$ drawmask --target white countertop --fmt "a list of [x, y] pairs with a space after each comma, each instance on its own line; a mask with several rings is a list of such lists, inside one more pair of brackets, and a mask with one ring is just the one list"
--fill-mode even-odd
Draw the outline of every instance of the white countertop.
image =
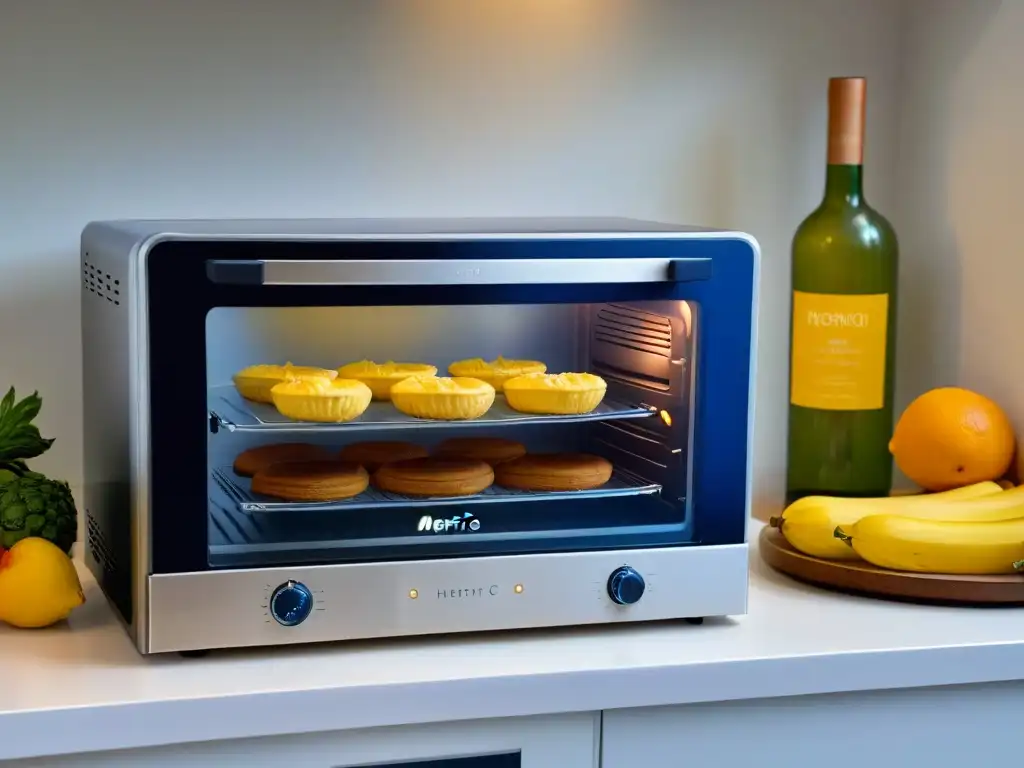
[[979, 609], [924, 607], [840, 595], [804, 586], [769, 569], [753, 552], [749, 616], [697, 626], [673, 623], [556, 631], [511, 633], [222, 652], [201, 659], [143, 658], [136, 653], [92, 579], [83, 572], [88, 601], [66, 625], [36, 632], [0, 628], [0, 759], [252, 736], [456, 720], [793, 695], [1024, 679], [1024, 609]]

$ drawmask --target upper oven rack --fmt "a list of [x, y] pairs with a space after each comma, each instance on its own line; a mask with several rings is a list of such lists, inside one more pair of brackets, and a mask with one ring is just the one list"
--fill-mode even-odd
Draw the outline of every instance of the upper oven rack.
[[208, 407], [211, 432], [216, 432], [223, 428], [231, 432], [238, 431], [355, 431], [381, 429], [412, 429], [446, 427], [486, 427], [600, 421], [649, 417], [658, 412], [657, 407], [646, 404], [629, 404], [606, 399], [591, 413], [577, 415], [537, 415], [518, 412], [508, 406], [503, 396], [498, 395], [489, 411], [480, 418], [462, 421], [420, 419], [403, 414], [390, 403], [374, 401], [360, 417], [350, 422], [338, 423], [298, 422], [282, 415], [271, 405], [246, 401], [240, 396], [232, 385], [211, 387], [208, 391]]

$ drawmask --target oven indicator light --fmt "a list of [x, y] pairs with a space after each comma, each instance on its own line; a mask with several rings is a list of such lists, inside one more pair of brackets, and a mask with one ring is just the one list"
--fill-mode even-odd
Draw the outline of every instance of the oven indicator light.
[[409, 590], [408, 595], [409, 599], [417, 599], [419, 594], [417, 589], [414, 588]]
[[523, 592], [524, 588], [522, 584], [520, 583], [521, 584], [516, 584], [513, 589], [514, 593], [516, 594], [520, 594]]

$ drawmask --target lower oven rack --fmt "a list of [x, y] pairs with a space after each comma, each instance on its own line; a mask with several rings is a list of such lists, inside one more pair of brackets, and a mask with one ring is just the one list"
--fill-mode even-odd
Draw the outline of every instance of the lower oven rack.
[[461, 421], [423, 419], [409, 416], [397, 410], [391, 403], [373, 401], [362, 415], [353, 421], [341, 423], [324, 423], [295, 421], [279, 413], [272, 405], [245, 401], [231, 385], [211, 387], [208, 392], [208, 407], [211, 430], [246, 431], [278, 430], [291, 432], [302, 431], [404, 429], [467, 427], [487, 427], [537, 424], [574, 423], [650, 417], [659, 411], [656, 407], [645, 403], [633, 404], [606, 399], [590, 413], [575, 415], [540, 415], [518, 412], [509, 407], [503, 395], [498, 395], [489, 411], [483, 416], [476, 419]]
[[495, 485], [478, 494], [470, 496], [446, 497], [413, 497], [381, 491], [371, 487], [353, 498], [327, 502], [292, 502], [276, 500], [253, 494], [248, 479], [236, 477], [230, 468], [214, 468], [213, 479], [238, 510], [245, 513], [323, 512], [408, 507], [432, 507], [456, 504], [481, 504], [511, 502], [549, 501], [557, 499], [585, 499], [657, 494], [663, 487], [618, 468], [608, 483], [597, 489], [575, 491], [543, 492], [508, 489]]

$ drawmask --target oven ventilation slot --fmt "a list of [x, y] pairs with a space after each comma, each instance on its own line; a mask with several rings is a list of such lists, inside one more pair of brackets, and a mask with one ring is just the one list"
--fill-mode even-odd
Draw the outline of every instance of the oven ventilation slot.
[[116, 573], [116, 563], [106, 544], [105, 539], [99, 526], [91, 512], [87, 508], [85, 512], [86, 522], [86, 535], [88, 547], [92, 557], [98, 563], [105, 573], [110, 574]]
[[669, 318], [619, 304], [607, 304], [595, 309], [592, 319], [592, 333], [591, 354], [593, 372], [626, 384], [642, 386], [664, 391], [670, 389], [673, 346], [673, 328]]
[[241, 512], [252, 513], [296, 512], [301, 511], [320, 512], [371, 509], [394, 507], [423, 507], [510, 502], [549, 501], [557, 499], [580, 499], [655, 494], [661, 492], [661, 487], [626, 471], [616, 470], [609, 482], [601, 488], [583, 491], [535, 492], [512, 490], [494, 486], [474, 496], [434, 498], [415, 498], [369, 488], [363, 493], [353, 498], [331, 502], [289, 502], [263, 498], [251, 493], [248, 480], [234, 476], [230, 468], [213, 469], [214, 480]]
[[111, 274], [105, 271], [88, 261], [82, 261], [83, 275], [83, 286], [85, 290], [115, 306], [119, 306], [121, 302], [121, 285], [119, 279], [112, 278]]
[[598, 310], [594, 326], [595, 340], [670, 359], [672, 346], [672, 330], [670, 322], [667, 318], [620, 305], [608, 305]]
[[670, 379], [651, 376], [644, 376], [632, 371], [623, 370], [614, 366], [595, 361], [591, 367], [591, 372], [603, 377], [610, 383], [615, 382], [630, 386], [638, 386], [667, 392], [671, 387]]
[[511, 409], [499, 394], [489, 412], [480, 418], [464, 421], [448, 421], [421, 419], [408, 416], [395, 409], [390, 403], [372, 402], [364, 414], [354, 421], [338, 424], [331, 424], [294, 421], [280, 414], [272, 405], [248, 402], [239, 396], [232, 385], [210, 388], [208, 397], [211, 432], [223, 427], [229, 431], [278, 430], [299, 431], [353, 431], [381, 429], [476, 427], [492, 427], [503, 425], [545, 424], [600, 421], [649, 417], [658, 411], [655, 407], [644, 404], [629, 404], [607, 399], [591, 413], [579, 415], [537, 415], [521, 413]]

